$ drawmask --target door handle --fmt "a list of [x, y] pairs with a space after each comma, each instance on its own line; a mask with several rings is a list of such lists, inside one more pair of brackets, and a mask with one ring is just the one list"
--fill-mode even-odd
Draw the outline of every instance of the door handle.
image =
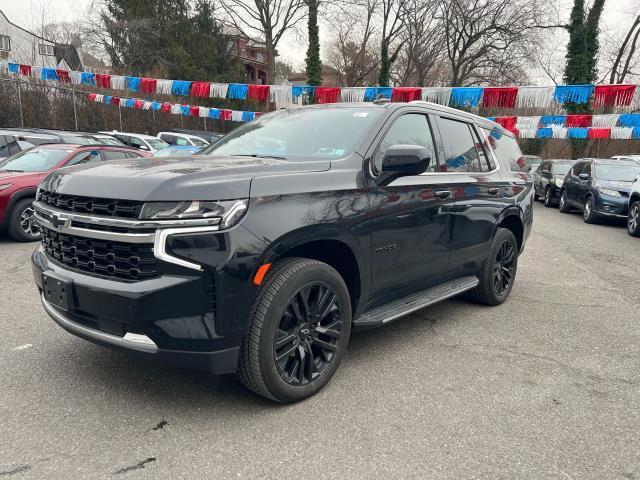
[[440, 191], [436, 191], [434, 192], [434, 196], [441, 200], [447, 199], [452, 197], [452, 192], [449, 190], [442, 190]]
[[500, 192], [500, 188], [496, 187], [492, 187], [487, 190], [489, 194], [494, 195], [498, 195]]

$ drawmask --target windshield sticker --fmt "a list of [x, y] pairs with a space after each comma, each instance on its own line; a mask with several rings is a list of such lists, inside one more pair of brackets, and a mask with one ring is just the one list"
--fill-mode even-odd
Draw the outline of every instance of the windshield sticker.
[[353, 115], [353, 117], [362, 118], [364, 118], [368, 116], [369, 112], [355, 112]]

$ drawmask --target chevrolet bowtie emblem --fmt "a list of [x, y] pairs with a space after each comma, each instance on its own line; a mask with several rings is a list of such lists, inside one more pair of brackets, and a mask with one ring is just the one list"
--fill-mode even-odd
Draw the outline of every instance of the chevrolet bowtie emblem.
[[67, 217], [59, 214], [52, 214], [50, 218], [51, 225], [55, 228], [68, 227], [70, 224], [70, 218]]

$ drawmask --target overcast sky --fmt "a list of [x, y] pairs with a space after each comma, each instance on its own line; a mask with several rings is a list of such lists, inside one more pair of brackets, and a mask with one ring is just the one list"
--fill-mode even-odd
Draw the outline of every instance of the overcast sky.
[[[43, 13], [48, 21], [70, 21], [79, 18], [92, 2], [89, 0], [3, 0], [1, 8], [12, 22], [28, 29], [33, 28], [40, 24]], [[630, 11], [634, 10], [640, 4], [640, 0], [606, 0], [605, 9], [603, 14], [602, 29], [609, 31], [617, 31], [621, 33], [627, 29], [630, 24]], [[278, 48], [281, 58], [299, 69], [303, 68], [306, 45], [292, 34], [282, 40]], [[573, 0], [559, 0], [565, 21], [567, 20]], [[330, 34], [328, 25], [321, 23], [321, 42]], [[565, 41], [561, 38], [560, 43], [554, 46], [564, 51], [563, 45]], [[555, 42], [559, 42], [556, 37]]]

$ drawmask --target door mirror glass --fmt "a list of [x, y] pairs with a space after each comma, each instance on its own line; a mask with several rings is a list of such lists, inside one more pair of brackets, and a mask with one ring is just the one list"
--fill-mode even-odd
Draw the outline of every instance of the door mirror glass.
[[382, 167], [382, 173], [387, 176], [391, 175], [395, 177], [410, 175], [420, 175], [426, 171], [431, 161], [430, 150], [422, 146], [416, 145], [410, 145], [399, 144], [391, 146], [387, 149], [383, 158]]
[[589, 174], [585, 173], [580, 173], [579, 175], [579, 179], [582, 180], [589, 180], [590, 176]]
[[139, 147], [141, 150], [145, 150], [148, 151], [149, 149], [149, 147], [145, 145], [139, 145]]

